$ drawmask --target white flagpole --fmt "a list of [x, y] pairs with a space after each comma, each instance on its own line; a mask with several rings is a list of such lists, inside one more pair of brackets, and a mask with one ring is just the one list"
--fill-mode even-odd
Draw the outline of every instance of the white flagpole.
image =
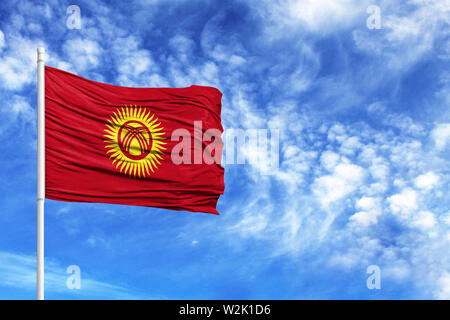
[[37, 108], [37, 300], [44, 300], [44, 209], [45, 187], [45, 77], [44, 60], [45, 48], [38, 48], [37, 51]]

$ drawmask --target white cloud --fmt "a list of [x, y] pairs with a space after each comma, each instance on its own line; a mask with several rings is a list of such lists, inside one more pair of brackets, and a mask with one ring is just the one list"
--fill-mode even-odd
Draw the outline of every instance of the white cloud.
[[297, 29], [305, 29], [311, 32], [328, 33], [346, 28], [358, 22], [358, 17], [361, 21], [360, 24], [365, 27], [366, 13], [366, 9], [370, 1], [366, 0], [359, 1], [355, 0], [337, 0], [333, 1], [321, 0], [282, 0], [277, 2], [271, 1], [251, 1], [252, 6], [263, 18], [266, 22], [267, 28], [266, 32], [270, 37], [277, 38], [281, 36], [280, 32], [286, 28]]
[[336, 153], [332, 151], [326, 151], [324, 152], [323, 152], [320, 158], [321, 165], [326, 169], [329, 171], [332, 171], [336, 166], [337, 165], [340, 158], [339, 154]]
[[266, 228], [267, 224], [267, 218], [265, 215], [261, 214], [256, 214], [258, 215], [251, 215], [246, 217], [235, 225], [229, 228], [230, 232], [236, 230], [243, 234], [245, 236], [254, 236], [259, 234]]
[[0, 53], [3, 48], [4, 46], [5, 48], [5, 41], [4, 32], [3, 34], [2, 30], [0, 30]]
[[155, 76], [159, 76], [159, 67], [155, 63], [149, 51], [140, 47], [140, 42], [133, 36], [130, 36], [116, 39], [113, 46], [115, 64], [119, 74], [118, 79], [120, 85], [129, 86], [138, 86], [142, 87], [149, 86], [151, 81], [161, 81], [165, 83], [167, 82], [164, 80], [155, 78]]
[[169, 41], [169, 45], [172, 50], [176, 53], [178, 58], [180, 62], [187, 63], [192, 62], [193, 56], [193, 51], [195, 47], [195, 42], [191, 39], [185, 36], [180, 35], [176, 35], [176, 36], [170, 39]]
[[357, 212], [348, 219], [355, 222], [361, 226], [366, 227], [377, 223], [377, 216], [381, 214], [380, 199], [372, 197], [361, 197], [357, 202], [355, 208], [362, 211]]
[[88, 239], [84, 242], [88, 245], [92, 247], [102, 246], [106, 248], [110, 248], [110, 244], [108, 240], [100, 236], [92, 235], [88, 237]]
[[[9, 99], [5, 99], [0, 107], [0, 134], [10, 131], [11, 128], [15, 127], [14, 131], [17, 131], [17, 128], [27, 128], [27, 134], [35, 133], [34, 129], [36, 128], [36, 114], [35, 110], [31, 107], [28, 101], [24, 96], [18, 95], [12, 95]], [[34, 144], [35, 140], [30, 143]], [[13, 136], [17, 137], [17, 133]]]
[[356, 29], [353, 32], [353, 38], [357, 47], [369, 54], [380, 58], [385, 69], [393, 69], [402, 72], [406, 71], [417, 62], [426, 54], [433, 50], [435, 41], [446, 27], [449, 21], [448, 8], [448, 0], [443, 1], [411, 0], [400, 3], [393, 1], [383, 1], [381, 8], [382, 32], [374, 34], [373, 30]]
[[353, 137], [349, 137], [342, 142], [340, 149], [340, 153], [349, 156], [354, 155], [356, 151], [362, 147], [362, 145], [360, 142], [358, 137], [352, 136]]
[[329, 204], [333, 202], [341, 199], [356, 190], [361, 184], [364, 178], [364, 170], [362, 167], [349, 163], [339, 163], [333, 170], [332, 174], [316, 178], [312, 187], [316, 196], [322, 204], [323, 206], [328, 207]]
[[418, 208], [417, 199], [417, 193], [410, 188], [406, 188], [400, 193], [394, 195], [388, 198], [387, 200], [393, 213], [395, 214], [399, 214], [404, 216], [408, 216]]
[[361, 12], [365, 12], [366, 5], [367, 1], [345, 0], [337, 0], [333, 1], [321, 0], [302, 0], [300, 1], [287, 1], [288, 4], [285, 7], [291, 17], [302, 21], [306, 26], [312, 30], [321, 32], [339, 27], [347, 26], [353, 23], [353, 21], [356, 17], [361, 16]]
[[8, 40], [8, 46], [0, 54], [0, 80], [3, 88], [10, 90], [20, 90], [25, 85], [35, 81], [36, 63], [36, 56], [37, 58], [36, 48], [44, 46], [45, 47], [41, 41], [35, 41], [19, 36], [11, 36]]
[[368, 110], [370, 115], [375, 118], [381, 123], [387, 126], [394, 128], [401, 129], [402, 133], [414, 136], [419, 136], [424, 135], [425, 131], [422, 125], [414, 121], [409, 117], [402, 113], [392, 113], [385, 112], [389, 109], [383, 103], [377, 102], [369, 105]]
[[439, 176], [438, 176], [432, 172], [429, 172], [424, 174], [417, 177], [414, 181], [415, 186], [420, 189], [423, 189], [428, 190], [433, 188], [439, 181]]
[[436, 148], [440, 151], [444, 150], [447, 146], [450, 140], [450, 123], [444, 123], [438, 125], [433, 129], [432, 134], [431, 134], [435, 144]]
[[373, 159], [370, 167], [370, 171], [373, 178], [377, 180], [382, 180], [386, 179], [389, 173], [389, 163], [385, 159], [381, 157], [378, 157]]
[[341, 143], [343, 143], [347, 137], [346, 132], [346, 130], [344, 126], [340, 124], [335, 124], [329, 129], [328, 134], [328, 140], [333, 141], [337, 141]]
[[63, 45], [63, 50], [67, 57], [69, 62], [73, 65], [76, 70], [80, 72], [94, 69], [99, 66], [101, 62], [101, 58], [103, 51], [100, 45], [95, 41], [87, 39], [76, 38], [65, 41]]
[[370, 210], [379, 209], [379, 199], [378, 199], [371, 197], [363, 197], [359, 199], [356, 205], [356, 208], [363, 210], [370, 211]]
[[397, 143], [393, 144], [390, 153], [390, 160], [394, 165], [398, 166], [405, 167], [411, 170], [418, 170], [422, 163], [423, 158], [419, 157], [420, 153], [422, 150], [422, 145], [420, 141], [413, 139], [405, 139], [404, 141]]
[[437, 298], [443, 300], [450, 300], [450, 272], [445, 272], [438, 280], [437, 282], [438, 288]]
[[354, 221], [358, 223], [360, 225], [364, 227], [367, 227], [371, 225], [372, 224], [376, 224], [377, 222], [377, 220], [376, 215], [370, 212], [362, 211], [358, 212], [357, 212], [349, 218], [351, 220], [349, 221]]
[[447, 213], [442, 216], [442, 218], [443, 222], [447, 225], [450, 226], [450, 212]]
[[12, 105], [8, 106], [15, 116], [19, 116], [22, 117], [23, 121], [31, 123], [33, 123], [35, 118], [35, 111], [29, 104], [25, 98], [21, 96], [14, 96], [12, 100]]
[[412, 224], [417, 227], [423, 229], [429, 229], [435, 226], [437, 222], [433, 213], [428, 211], [421, 211], [414, 215]]
[[363, 146], [362, 150], [358, 157], [362, 162], [368, 163], [372, 162], [372, 158], [373, 160], [376, 156], [376, 153], [375, 146], [369, 146], [365, 145], [367, 146]]
[[382, 274], [385, 279], [390, 279], [398, 281], [403, 281], [412, 278], [412, 274], [413, 270], [409, 263], [404, 259], [398, 256], [398, 253], [393, 253], [396, 255], [392, 260], [388, 258], [389, 263], [382, 270]]

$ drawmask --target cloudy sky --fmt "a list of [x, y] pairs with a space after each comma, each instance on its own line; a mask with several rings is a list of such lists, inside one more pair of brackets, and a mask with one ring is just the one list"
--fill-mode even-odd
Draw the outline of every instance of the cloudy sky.
[[[395, 299], [450, 298], [450, 211], [449, 207], [450, 85], [450, 0], [295, 0], [202, 1], [198, 0], [74, 1], [8, 1], [0, 1], [0, 137], [3, 149], [0, 170], [0, 298], [35, 298], [36, 202], [36, 48], [43, 45], [48, 53], [47, 64], [90, 79], [117, 85], [147, 87], [205, 85], [216, 87], [223, 92], [222, 122], [225, 128], [280, 130], [280, 166], [268, 175], [261, 173], [260, 164], [224, 165], [226, 190], [218, 204], [219, 216], [131, 206], [68, 203], [46, 200], [45, 224], [46, 290], [47, 299], [137, 299]], [[68, 290], [66, 268], [76, 264], [81, 270], [81, 290]], [[67, 28], [67, 8], [74, 3], [81, 9], [81, 29]], [[381, 289], [367, 289], [367, 268], [373, 264], [381, 270]], [[381, 29], [368, 29], [369, 5], [380, 7]]]

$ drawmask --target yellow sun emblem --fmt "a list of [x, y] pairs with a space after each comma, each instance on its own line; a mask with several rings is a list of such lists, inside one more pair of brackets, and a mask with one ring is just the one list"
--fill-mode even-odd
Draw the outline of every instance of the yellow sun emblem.
[[157, 117], [146, 108], [138, 106], [126, 106], [117, 109], [113, 114], [106, 124], [105, 132], [107, 153], [112, 162], [120, 172], [133, 177], [145, 177], [150, 175], [161, 163], [165, 148], [164, 135], [163, 128]]

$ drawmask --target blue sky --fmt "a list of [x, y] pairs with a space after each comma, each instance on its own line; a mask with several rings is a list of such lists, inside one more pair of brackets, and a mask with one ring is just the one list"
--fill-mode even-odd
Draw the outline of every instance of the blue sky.
[[[46, 290], [47, 299], [393, 299], [450, 299], [450, 216], [448, 194], [449, 185], [450, 95], [450, 1], [322, 0], [238, 1], [160, 0], [116, 1], [4, 1], [0, 2], [0, 138], [2, 143], [0, 221], [0, 298], [35, 298], [36, 177], [36, 48], [43, 45], [48, 52], [47, 64], [91, 79], [118, 85], [146, 87], [204, 85], [215, 86], [223, 92], [223, 128], [266, 129], [280, 131], [280, 167], [270, 175], [262, 175], [258, 163], [225, 166], [226, 191], [217, 204], [221, 216], [118, 205], [66, 203], [46, 200], [45, 224]], [[81, 8], [82, 29], [68, 29], [66, 9], [73, 3]], [[66, 269], [71, 264], [81, 268], [81, 290], [68, 290]], [[378, 265], [381, 271], [381, 290], [369, 290], [366, 285], [369, 265]], [[380, 6], [381, 29], [369, 29], [366, 25], [368, 5]]]

